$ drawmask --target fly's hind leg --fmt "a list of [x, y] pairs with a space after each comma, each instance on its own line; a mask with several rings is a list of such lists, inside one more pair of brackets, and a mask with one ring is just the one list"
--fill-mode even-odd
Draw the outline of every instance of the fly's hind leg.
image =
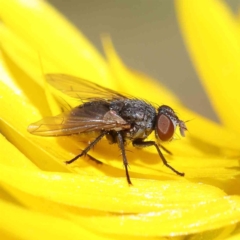
[[[65, 162], [66, 164], [70, 164], [77, 160], [79, 158], [85, 155], [87, 155], [88, 151], [92, 148], [103, 138], [106, 133], [104, 130], [100, 135], [85, 148], [80, 154], [76, 156], [72, 159]], [[102, 163], [99, 160], [92, 158], [92, 160], [96, 160], [97, 163]], [[91, 157], [90, 158], [91, 160]]]
[[164, 165], [169, 168], [178, 175], [182, 176], [186, 175], [185, 174], [178, 171], [168, 164], [168, 163], [165, 158], [156, 142], [152, 141], [144, 141], [140, 140], [136, 140], [132, 142], [134, 147], [142, 148], [147, 147], [154, 146], [158, 152], [158, 153], [161, 158]]

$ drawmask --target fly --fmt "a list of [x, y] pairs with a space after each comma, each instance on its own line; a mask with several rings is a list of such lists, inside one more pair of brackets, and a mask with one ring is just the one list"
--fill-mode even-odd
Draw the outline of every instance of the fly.
[[88, 81], [68, 75], [60, 74], [47, 74], [46, 78], [49, 84], [71, 97], [81, 99], [84, 103], [68, 111], [56, 116], [44, 118], [36, 123], [33, 123], [27, 128], [30, 133], [41, 136], [64, 136], [91, 132], [95, 131], [98, 135], [81, 153], [70, 160], [66, 161], [67, 165], [73, 162], [85, 155], [105, 136], [110, 143], [117, 143], [121, 151], [122, 158], [125, 169], [128, 184], [132, 184], [128, 170], [128, 163], [125, 150], [126, 141], [131, 141], [134, 147], [143, 148], [153, 146], [155, 147], [164, 165], [169, 168], [178, 175], [183, 176], [185, 174], [178, 171], [169, 165], [161, 151], [160, 147], [169, 153], [169, 151], [155, 141], [150, 141], [144, 140], [154, 131], [157, 142], [163, 142], [170, 141], [173, 137], [176, 128], [179, 127], [181, 136], [185, 136], [186, 126], [184, 122], [180, 120], [171, 107], [163, 105], [156, 109], [150, 104], [142, 100], [125, 96], [114, 91]]

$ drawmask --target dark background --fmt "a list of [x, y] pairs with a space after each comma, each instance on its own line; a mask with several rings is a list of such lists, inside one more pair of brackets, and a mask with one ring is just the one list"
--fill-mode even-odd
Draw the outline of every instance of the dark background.
[[[128, 67], [141, 71], [159, 80], [175, 93], [187, 107], [213, 120], [218, 121], [217, 117], [212, 109], [210, 104], [192, 65], [182, 39], [176, 17], [173, 0], [91, 0], [87, 1], [79, 0], [50, 0], [48, 1], [67, 17], [71, 22], [77, 26], [88, 39], [103, 53], [100, 37], [101, 33], [108, 33], [111, 35], [114, 45], [120, 56]], [[236, 14], [240, 4], [240, 0], [224, 0]]]

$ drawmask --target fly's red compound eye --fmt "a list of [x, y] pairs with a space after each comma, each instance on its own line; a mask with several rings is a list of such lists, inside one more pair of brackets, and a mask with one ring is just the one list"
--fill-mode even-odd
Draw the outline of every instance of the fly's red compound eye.
[[171, 140], [174, 134], [175, 128], [175, 126], [173, 122], [167, 115], [163, 114], [159, 114], [157, 118], [156, 130], [158, 138], [162, 141], [166, 141]]
[[168, 141], [172, 139], [175, 131], [176, 127], [179, 126], [180, 133], [183, 138], [185, 135], [185, 131], [187, 131], [187, 128], [184, 122], [178, 118], [173, 109], [166, 105], [163, 105], [159, 107], [158, 112], [156, 126], [155, 130], [156, 132], [157, 137], [162, 141]]

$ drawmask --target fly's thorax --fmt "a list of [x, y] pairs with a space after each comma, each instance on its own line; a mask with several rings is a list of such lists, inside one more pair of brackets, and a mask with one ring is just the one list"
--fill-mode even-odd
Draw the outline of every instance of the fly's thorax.
[[110, 109], [117, 112], [118, 115], [122, 118], [128, 123], [129, 123], [131, 127], [129, 130], [125, 130], [123, 131], [126, 138], [131, 139], [144, 139], [153, 131], [155, 122], [156, 114], [155, 108], [151, 105], [141, 100], [131, 99], [127, 99], [123, 100], [117, 100], [113, 101], [110, 105]]

